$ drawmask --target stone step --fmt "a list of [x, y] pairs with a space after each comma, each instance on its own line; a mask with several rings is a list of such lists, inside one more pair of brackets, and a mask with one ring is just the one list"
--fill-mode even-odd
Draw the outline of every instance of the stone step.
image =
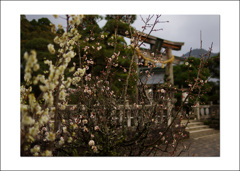
[[[190, 120], [188, 124], [187, 123], [187, 127], [189, 127], [199, 125], [204, 125], [204, 123], [202, 122], [197, 121], [193, 120]], [[181, 121], [181, 123], [184, 127], [186, 125], [187, 121]]]
[[195, 138], [204, 136], [213, 134], [218, 133], [219, 133], [219, 131], [211, 128], [207, 128], [207, 129], [194, 130], [188, 131], [189, 133], [189, 137], [191, 138]]
[[187, 124], [187, 127], [190, 127], [198, 125], [204, 125], [204, 123], [202, 122], [191, 122]]
[[[187, 125], [187, 126], [185, 130], [188, 132], [189, 132], [189, 137], [192, 138], [196, 138], [200, 137], [214, 134], [219, 133], [219, 130], [214, 130], [216, 129], [211, 128], [207, 125], [204, 125], [204, 123], [196, 120], [192, 120], [192, 118]], [[189, 121], [187, 120], [182, 120], [182, 124], [186, 125], [186, 123]]]
[[187, 125], [186, 130], [186, 131], [190, 131], [197, 130], [206, 129], [210, 127], [206, 125]]
[[[192, 120], [192, 118], [190, 121], [189, 119], [189, 123], [200, 122], [196, 120]], [[186, 119], [184, 119], [180, 122], [183, 123], [187, 123], [188, 121], [188, 120]]]

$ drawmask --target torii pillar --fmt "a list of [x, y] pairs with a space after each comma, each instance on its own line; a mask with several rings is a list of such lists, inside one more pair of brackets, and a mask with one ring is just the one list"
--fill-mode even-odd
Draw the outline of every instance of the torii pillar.
[[[172, 50], [180, 50], [182, 45], [185, 43], [179, 42], [175, 42], [164, 40], [163, 39], [162, 48], [163, 46], [166, 50], [166, 56], [168, 61], [171, 57], [172, 59]], [[172, 114], [174, 114], [174, 111], [171, 110], [174, 108], [176, 101], [174, 99], [174, 93], [170, 91], [168, 95], [167, 102], [167, 109], [168, 121], [168, 125], [170, 125], [172, 121]], [[166, 69], [165, 71], [167, 78], [166, 77], [166, 82], [167, 82], [170, 87], [170, 85], [173, 86], [174, 84], [173, 66], [173, 63], [167, 63]]]
[[[172, 59], [172, 50], [181, 50], [182, 45], [184, 45], [184, 43], [182, 42], [176, 42], [165, 40], [163, 40], [162, 43], [162, 48], [163, 46], [166, 50], [166, 54], [167, 58], [168, 61], [171, 57]], [[173, 69], [173, 65], [172, 63], [168, 63], [166, 67], [166, 72], [165, 72], [167, 76], [166, 81], [172, 85], [174, 85]]]
[[[174, 85], [173, 69], [173, 65], [172, 63], [168, 63], [166, 66], [166, 68], [165, 72], [167, 76], [166, 81], [172, 85]], [[170, 48], [166, 48], [166, 53], [167, 59], [168, 61], [171, 57], [172, 59], [172, 49]]]

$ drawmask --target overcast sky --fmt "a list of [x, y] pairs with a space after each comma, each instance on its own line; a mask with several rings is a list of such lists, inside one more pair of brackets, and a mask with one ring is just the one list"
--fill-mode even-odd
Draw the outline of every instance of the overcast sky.
[[[180, 51], [173, 51], [173, 55], [181, 56], [186, 53], [192, 48], [193, 49], [200, 48], [200, 30], [202, 33], [202, 45], [204, 49], [208, 50], [213, 42], [213, 50], [212, 52], [216, 53], [220, 51], [220, 15], [162, 15], [159, 20], [162, 21], [170, 21], [165, 23], [160, 23], [155, 28], [164, 29], [156, 32], [152, 32], [152, 35], [161, 38], [172, 41], [181, 42], [185, 42]], [[66, 20], [60, 18], [56, 19], [50, 15], [26, 15], [27, 19], [31, 21], [33, 19], [37, 20], [40, 18], [45, 17], [49, 18], [49, 20], [57, 25], [60, 23], [66, 27]], [[137, 20], [131, 25], [140, 31], [143, 24], [140, 15], [137, 15]], [[99, 21], [99, 27], [103, 27], [107, 20]], [[145, 19], [148, 15], [141, 15]], [[153, 23], [154, 17], [151, 21], [153, 21], [149, 23]], [[144, 32], [148, 33], [147, 31]]]

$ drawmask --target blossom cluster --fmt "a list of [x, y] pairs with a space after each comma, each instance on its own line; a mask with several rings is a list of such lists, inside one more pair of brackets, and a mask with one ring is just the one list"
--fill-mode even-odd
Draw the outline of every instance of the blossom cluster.
[[30, 83], [30, 79], [32, 78], [32, 70], [35, 71], [37, 71], [38, 70], [40, 66], [39, 66], [37, 58], [37, 54], [35, 50], [32, 50], [30, 54], [30, 56], [26, 51], [24, 54], [24, 59], [26, 60], [26, 64], [25, 71], [24, 80], [28, 83]]
[[[75, 26], [81, 23], [83, 16], [81, 15], [76, 16], [72, 15], [72, 20], [69, 21], [72, 27], [70, 32], [66, 32], [59, 36], [59, 35], [54, 38], [54, 43], [61, 47], [57, 50], [55, 50], [54, 45], [50, 44], [46, 47], [50, 53], [55, 55], [59, 58], [55, 65], [51, 60], [45, 60], [44, 63], [49, 66], [49, 70], [43, 75], [39, 74], [33, 77], [32, 73], [38, 70], [40, 67], [38, 63], [36, 51], [32, 50], [30, 54], [26, 52], [24, 56], [26, 63], [24, 79], [27, 84], [21, 86], [21, 131], [23, 136], [21, 141], [24, 151], [35, 156], [52, 156], [55, 148], [47, 149], [41, 146], [41, 143], [34, 146], [31, 145], [41, 142], [46, 142], [56, 144], [56, 140], [59, 146], [62, 146], [66, 143], [72, 143], [74, 137], [70, 136], [61, 136], [59, 129], [55, 130], [56, 125], [55, 115], [58, 115], [58, 109], [66, 109], [67, 103], [66, 99], [67, 95], [67, 90], [70, 86], [78, 83], [85, 74], [86, 69], [78, 68], [76, 72], [74, 72], [76, 67], [72, 68], [73, 76], [65, 78], [64, 74], [72, 58], [76, 57], [76, 53], [73, 51], [73, 47], [78, 43], [76, 43], [81, 37]], [[32, 85], [38, 85], [42, 93], [37, 98], [32, 90]], [[52, 30], [54, 32], [55, 26], [51, 23]], [[67, 133], [66, 128], [62, 133]], [[75, 129], [77, 125], [73, 125]]]

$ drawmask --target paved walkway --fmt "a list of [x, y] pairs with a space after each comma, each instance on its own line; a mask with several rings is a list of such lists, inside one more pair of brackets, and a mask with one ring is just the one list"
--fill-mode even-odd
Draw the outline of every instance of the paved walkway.
[[[176, 151], [173, 156], [186, 157], [220, 157], [220, 132], [213, 134], [199, 137], [197, 138], [191, 138], [184, 140], [180, 143], [179, 143]], [[157, 152], [159, 153], [155, 156], [169, 157], [173, 155], [172, 154], [164, 152]], [[183, 151], [185, 145], [186, 149]]]
[[[187, 156], [191, 157], [195, 156], [202, 157], [220, 157], [220, 133], [216, 133], [218, 134], [214, 134], [200, 137], [196, 138], [191, 138], [183, 142], [187, 147], [187, 148], [189, 147], [189, 148], [188, 152], [184, 152], [179, 156]], [[190, 147], [188, 146], [190, 145]]]

